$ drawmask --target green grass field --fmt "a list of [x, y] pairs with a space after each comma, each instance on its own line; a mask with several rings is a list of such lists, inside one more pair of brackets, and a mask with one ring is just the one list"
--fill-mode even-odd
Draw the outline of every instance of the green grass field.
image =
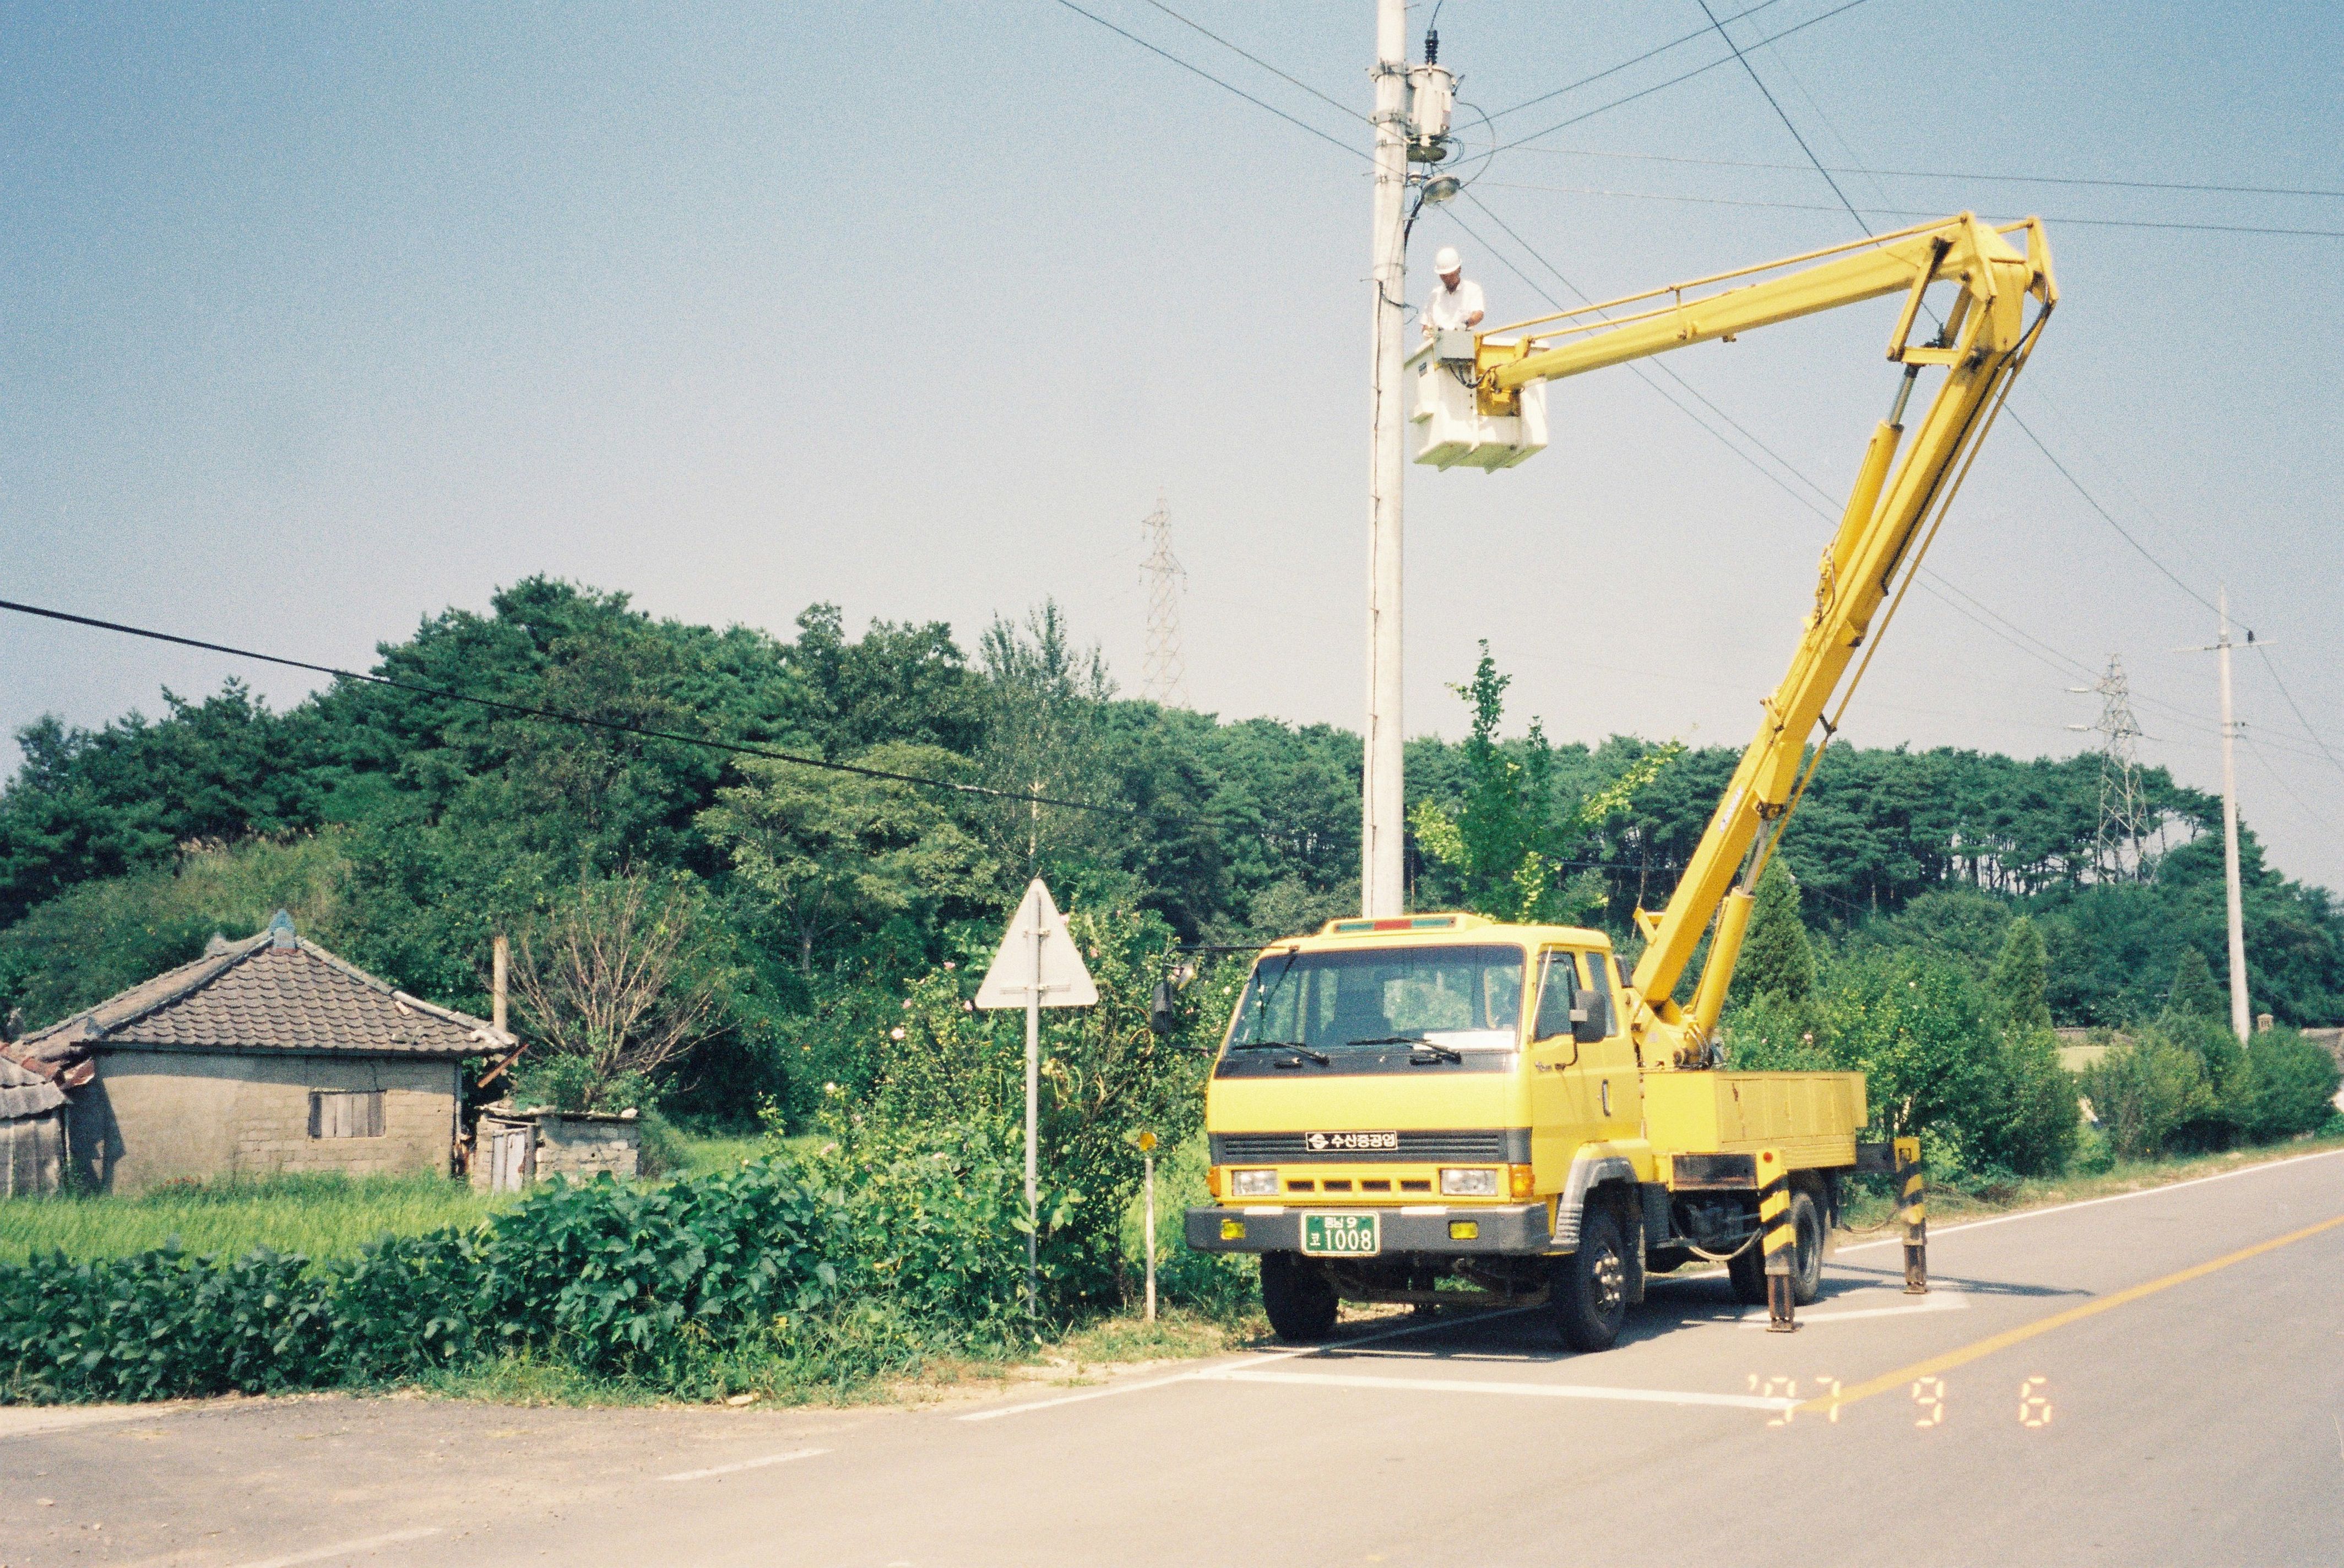
[[[74, 1259], [121, 1256], [164, 1245], [174, 1238], [190, 1253], [236, 1255], [261, 1246], [320, 1259], [349, 1256], [387, 1235], [417, 1234], [448, 1225], [475, 1223], [512, 1199], [477, 1194], [461, 1183], [439, 1177], [301, 1176], [177, 1187], [135, 1197], [93, 1196], [0, 1201], [0, 1263], [20, 1262], [33, 1253], [60, 1250]], [[682, 1137], [684, 1176], [731, 1168], [763, 1150], [763, 1138]]]
[[0, 1203], [0, 1262], [19, 1262], [34, 1252], [61, 1250], [74, 1259], [120, 1256], [162, 1246], [173, 1239], [194, 1254], [236, 1254], [261, 1246], [317, 1258], [348, 1257], [385, 1235], [419, 1233], [446, 1225], [477, 1222], [500, 1203], [445, 1178], [304, 1176], [172, 1189], [133, 1197], [97, 1196], [15, 1199]]

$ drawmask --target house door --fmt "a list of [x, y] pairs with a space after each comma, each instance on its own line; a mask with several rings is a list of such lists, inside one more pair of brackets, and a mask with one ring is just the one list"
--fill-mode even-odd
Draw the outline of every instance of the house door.
[[490, 1190], [497, 1192], [520, 1190], [525, 1183], [530, 1133], [525, 1127], [497, 1129], [491, 1140]]

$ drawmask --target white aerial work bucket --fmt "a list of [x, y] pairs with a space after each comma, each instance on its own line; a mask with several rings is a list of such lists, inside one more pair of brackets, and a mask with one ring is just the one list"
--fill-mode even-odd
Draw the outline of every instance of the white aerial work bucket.
[[[1521, 389], [1520, 416], [1490, 417], [1480, 414], [1471, 379], [1470, 334], [1444, 333], [1408, 360], [1416, 385], [1410, 419], [1420, 430], [1415, 461], [1444, 469], [1465, 465], [1492, 471], [1512, 466], [1544, 448], [1548, 440], [1544, 383], [1535, 383]], [[1442, 359], [1443, 349], [1465, 350], [1466, 359]]]

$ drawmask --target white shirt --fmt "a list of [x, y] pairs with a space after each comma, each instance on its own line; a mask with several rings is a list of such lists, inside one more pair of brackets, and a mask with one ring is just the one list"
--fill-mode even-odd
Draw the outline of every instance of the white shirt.
[[1453, 290], [1437, 280], [1421, 318], [1428, 332], [1465, 329], [1470, 319], [1486, 309], [1482, 291], [1477, 283], [1460, 277], [1458, 286]]

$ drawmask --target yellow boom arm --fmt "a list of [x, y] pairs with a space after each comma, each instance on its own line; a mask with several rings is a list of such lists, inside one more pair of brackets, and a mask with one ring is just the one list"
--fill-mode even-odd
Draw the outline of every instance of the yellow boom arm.
[[[1891, 414], [1874, 430], [1835, 537], [1822, 557], [1814, 605], [1790, 664], [1664, 911], [1635, 914], [1648, 942], [1630, 984], [1629, 1024], [1645, 1067], [1702, 1067], [1714, 1062], [1713, 1032], [1746, 926], [1757, 876], [1824, 751], [1811, 737], [1827, 743], [1847, 702], [1828, 720], [1824, 712], [1857, 652], [1884, 629], [1977, 449], [2057, 298], [2046, 240], [2037, 219], [1996, 228], [1968, 215], [1497, 329], [1524, 336], [1504, 344], [1477, 339], [1476, 369], [1480, 411], [1496, 416], [1516, 411], [1520, 389], [1894, 293], [1905, 296], [1886, 357], [1906, 367]], [[1905, 407], [1922, 367], [1947, 371], [1900, 462]], [[1910, 341], [1928, 288], [1940, 282], [1958, 288], [1934, 341]], [[1673, 995], [1713, 916], [1717, 931], [1690, 1007], [1679, 1006]], [[2023, 310], [2029, 295], [2040, 303], [2030, 322]]]

